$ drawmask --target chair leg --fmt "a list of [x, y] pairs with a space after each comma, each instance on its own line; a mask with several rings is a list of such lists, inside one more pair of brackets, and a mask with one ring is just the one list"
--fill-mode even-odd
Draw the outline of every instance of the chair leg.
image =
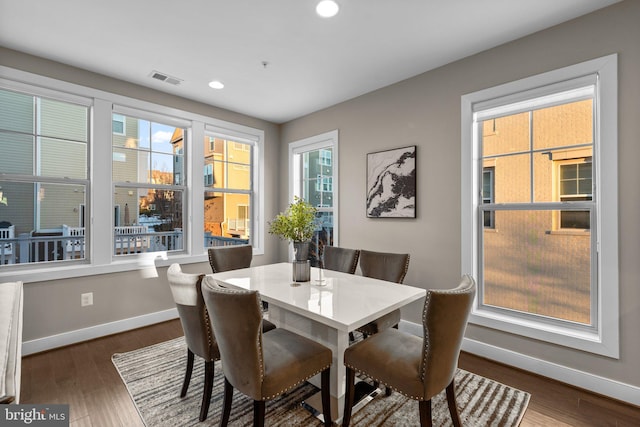
[[264, 427], [265, 421], [265, 401], [259, 400], [254, 400], [253, 410], [254, 414], [254, 418], [253, 425], [255, 427]]
[[221, 427], [226, 427], [229, 421], [231, 408], [233, 397], [233, 387], [228, 381], [225, 376], [225, 383], [223, 401], [223, 409], [220, 424]]
[[446, 392], [449, 411], [453, 422], [454, 427], [461, 427], [461, 422], [457, 405], [456, 401], [455, 388], [454, 379], [447, 387]]
[[214, 379], [214, 361], [205, 361], [205, 378], [203, 394], [203, 399], [202, 399], [200, 415], [199, 419], [201, 422], [205, 420], [207, 416], [211, 398]]
[[193, 368], [194, 360], [194, 353], [188, 349], [187, 358], [187, 363], [185, 375], [180, 395], [181, 398], [185, 396], [187, 392], [191, 377]]
[[421, 427], [432, 427], [432, 413], [431, 400], [426, 401], [419, 401], [419, 411], [420, 423]]
[[330, 367], [321, 372], [321, 391], [322, 407], [324, 419], [324, 427], [330, 427], [333, 425], [332, 418], [331, 409], [330, 386]]
[[342, 427], [348, 427], [349, 425], [354, 401], [355, 387], [355, 371], [347, 366], [346, 368], [346, 381], [345, 400], [343, 414], [343, 420]]

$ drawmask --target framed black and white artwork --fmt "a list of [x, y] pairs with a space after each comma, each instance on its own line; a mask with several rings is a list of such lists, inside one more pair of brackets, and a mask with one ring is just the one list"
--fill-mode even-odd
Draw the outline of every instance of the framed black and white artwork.
[[373, 217], [416, 218], [416, 145], [372, 153], [367, 154], [367, 198], [366, 203], [367, 217]]

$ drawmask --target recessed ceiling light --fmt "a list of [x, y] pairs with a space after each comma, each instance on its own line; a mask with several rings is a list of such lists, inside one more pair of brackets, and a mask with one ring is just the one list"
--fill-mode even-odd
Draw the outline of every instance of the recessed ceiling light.
[[339, 5], [335, 1], [331, 0], [322, 0], [317, 4], [316, 9], [317, 14], [322, 17], [327, 18], [335, 16], [339, 10]]
[[209, 86], [214, 89], [220, 89], [224, 88], [224, 84], [222, 82], [215, 80], [217, 81], [213, 81], [209, 82]]

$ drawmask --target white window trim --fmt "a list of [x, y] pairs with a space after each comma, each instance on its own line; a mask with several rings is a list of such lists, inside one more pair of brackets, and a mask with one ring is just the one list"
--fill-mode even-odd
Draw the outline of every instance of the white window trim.
[[[264, 131], [259, 131], [255, 129], [220, 121], [220, 122], [209, 122], [205, 126], [201, 140], [204, 141], [205, 134], [209, 135], [214, 134], [218, 138], [252, 145], [253, 149], [252, 158], [252, 165], [253, 169], [251, 174], [253, 197], [249, 221], [251, 225], [251, 242], [254, 255], [263, 255], [265, 248], [265, 231], [266, 223], [260, 223], [264, 217]], [[197, 161], [196, 168], [203, 171], [204, 163], [204, 144], [200, 144], [200, 153], [193, 156]], [[200, 194], [199, 200], [202, 205], [200, 212], [204, 212], [204, 203], [203, 199], [204, 189], [204, 182], [200, 180], [201, 192], [193, 194]], [[200, 229], [204, 230], [204, 218], [200, 218], [201, 225]], [[200, 244], [204, 248], [204, 236]]]
[[259, 223], [264, 217], [264, 130], [259, 129], [120, 95], [23, 71], [0, 65], [0, 87], [14, 88], [29, 92], [36, 90], [42, 97], [54, 93], [58, 99], [90, 106], [89, 98], [93, 100], [91, 123], [93, 138], [90, 156], [91, 192], [87, 195], [86, 206], [90, 215], [87, 219], [90, 230], [87, 234], [87, 244], [90, 248], [90, 260], [74, 261], [51, 265], [35, 265], [25, 268], [20, 266], [0, 269], [0, 282], [21, 280], [25, 282], [36, 282], [136, 270], [145, 270], [145, 274], [154, 275], [156, 266], [167, 266], [174, 262], [183, 264], [208, 262], [208, 256], [204, 249], [204, 233], [193, 231], [185, 242], [185, 252], [181, 254], [149, 253], [113, 260], [111, 245], [95, 242], [112, 242], [113, 211], [112, 198], [103, 196], [112, 193], [111, 164], [97, 159], [112, 159], [112, 115], [115, 105], [119, 113], [147, 111], [146, 117], [175, 118], [175, 123], [189, 124], [192, 132], [187, 132], [186, 139], [185, 172], [188, 185], [186, 201], [188, 216], [183, 223], [188, 230], [204, 230], [204, 220], [201, 215], [193, 215], [204, 210], [203, 199], [204, 183], [201, 176], [204, 164], [204, 146], [193, 141], [204, 141], [205, 126], [229, 137], [254, 141], [257, 148], [255, 155], [259, 186], [256, 190], [256, 207], [253, 220], [260, 225], [258, 233], [254, 233], [254, 254], [264, 254], [264, 224]]
[[478, 245], [478, 218], [476, 214], [479, 195], [474, 190], [477, 186], [479, 152], [473, 149], [478, 127], [473, 125], [473, 110], [480, 102], [489, 107], [494, 99], [546, 87], [593, 74], [598, 75], [597, 90], [598, 102], [596, 106], [594, 153], [598, 160], [595, 165], [598, 169], [596, 187], [601, 189], [597, 202], [600, 214], [597, 219], [598, 288], [596, 305], [599, 311], [595, 332], [570, 329], [552, 324], [543, 324], [524, 319], [479, 309], [476, 301], [469, 319], [471, 323], [614, 358], [619, 358], [619, 301], [618, 241], [617, 106], [617, 53], [462, 96], [461, 101], [461, 237], [461, 271], [477, 277], [478, 267], [476, 252]]
[[[293, 202], [295, 196], [300, 196], [299, 192], [301, 187], [299, 180], [301, 173], [299, 166], [294, 161], [295, 156], [305, 152], [328, 148], [332, 148], [332, 172], [333, 194], [333, 245], [339, 246], [339, 186], [334, 184], [338, 183], [339, 169], [339, 134], [338, 129], [289, 143], [289, 153], [288, 157], [289, 169], [289, 202]], [[290, 244], [290, 260], [293, 256], [293, 248]]]

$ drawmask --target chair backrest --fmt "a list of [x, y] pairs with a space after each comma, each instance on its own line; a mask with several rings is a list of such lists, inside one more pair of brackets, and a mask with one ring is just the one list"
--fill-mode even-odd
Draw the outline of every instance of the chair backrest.
[[205, 303], [210, 314], [214, 332], [218, 340], [223, 370], [225, 377], [236, 389], [255, 400], [261, 400], [262, 379], [264, 375], [263, 367], [262, 338], [262, 320], [261, 301], [258, 291], [253, 291], [232, 289], [223, 287], [219, 282], [210, 277], [205, 277], [202, 284], [202, 289]]
[[476, 290], [476, 284], [472, 277], [465, 275], [457, 288], [445, 290], [428, 290], [423, 311], [423, 328], [424, 332], [423, 351], [423, 358], [421, 362], [421, 373], [425, 388], [425, 396], [430, 398], [444, 389], [453, 380], [457, 367], [460, 350], [469, 315]]
[[186, 344], [192, 352], [208, 361], [219, 359], [219, 354], [215, 337], [211, 328], [209, 316], [202, 295], [201, 284], [204, 274], [191, 274], [182, 272], [180, 264], [172, 264], [167, 271], [167, 276], [174, 301], [176, 305], [185, 336]]
[[346, 273], [354, 274], [356, 270], [360, 252], [359, 250], [330, 246], [323, 246], [323, 268], [335, 271], [338, 271]]
[[251, 245], [238, 245], [236, 246], [227, 246], [213, 247], [208, 249], [208, 255], [211, 268], [213, 273], [216, 273], [250, 267], [252, 260], [252, 255], [253, 251]]
[[363, 276], [389, 281], [397, 283], [402, 283], [408, 270], [410, 257], [409, 254], [388, 253], [360, 250], [360, 268]]

